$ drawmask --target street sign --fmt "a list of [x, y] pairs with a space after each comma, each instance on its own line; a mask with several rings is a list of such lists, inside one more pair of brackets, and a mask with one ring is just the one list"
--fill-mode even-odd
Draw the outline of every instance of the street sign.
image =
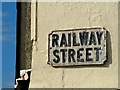
[[82, 29], [77, 29], [65, 30], [61, 30], [51, 31], [53, 32], [49, 34], [48, 39], [48, 64], [52, 65], [53, 66], [70, 66], [83, 65], [104, 64], [104, 62], [106, 59], [106, 30], [103, 29], [105, 28], [84, 28]]

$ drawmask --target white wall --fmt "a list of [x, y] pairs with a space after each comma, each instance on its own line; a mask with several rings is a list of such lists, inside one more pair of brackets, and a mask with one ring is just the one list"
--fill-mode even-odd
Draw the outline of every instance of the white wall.
[[[118, 3], [104, 3], [106, 2], [100, 3], [82, 3], [67, 3], [69, 2], [63, 3], [51, 3], [40, 3], [40, 1], [37, 5], [37, 16], [37, 23], [34, 22], [35, 17], [32, 12], [33, 17], [31, 18], [33, 19], [32, 24], [32, 32], [34, 32], [32, 36], [34, 37], [31, 38], [37, 38], [37, 41], [34, 42], [32, 58], [32, 72], [30, 84], [30, 88], [63, 88], [113, 88], [117, 88], [118, 86]], [[48, 56], [48, 34], [52, 32], [53, 30], [66, 29], [73, 28], [77, 29], [85, 27], [93, 27], [98, 26], [105, 27], [109, 33], [107, 44], [108, 42], [107, 51], [108, 56], [106, 64], [101, 66], [82, 66], [78, 67], [60, 68], [55, 68], [47, 64]], [[33, 8], [34, 12], [35, 8]]]

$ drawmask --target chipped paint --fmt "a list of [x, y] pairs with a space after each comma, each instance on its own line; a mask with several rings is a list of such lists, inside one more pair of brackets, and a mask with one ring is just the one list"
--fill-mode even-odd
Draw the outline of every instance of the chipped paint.
[[49, 33], [48, 48], [48, 63], [52, 65], [53, 66], [66, 66], [83, 65], [89, 65], [100, 64], [104, 64], [104, 62], [106, 59], [106, 30], [103, 29], [105, 28], [100, 28], [96, 27], [98, 28], [87, 28], [79, 29], [65, 30], [61, 30], [53, 31], [50, 35]]
[[28, 76], [28, 72], [31, 72], [33, 70], [29, 69], [27, 70], [20, 70], [20, 78], [17, 78], [15, 83], [16, 83], [14, 87], [17, 88], [18, 84], [18, 81], [20, 81], [23, 80], [21, 81], [27, 80], [29, 80], [27, 79], [31, 77]]

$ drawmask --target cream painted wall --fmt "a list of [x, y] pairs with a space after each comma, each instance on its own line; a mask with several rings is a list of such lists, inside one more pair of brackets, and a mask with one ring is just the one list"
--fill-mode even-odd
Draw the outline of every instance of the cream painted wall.
[[[118, 3], [104, 3], [106, 2], [100, 3], [94, 3], [96, 2], [90, 3], [82, 3], [84, 2], [78, 3], [67, 3], [69, 2], [64, 3], [54, 2], [56, 3], [50, 2], [52, 3], [44, 3], [38, 2], [40, 3], [37, 3], [37, 14], [31, 13], [32, 15], [32, 22], [31, 20], [32, 26], [31, 24], [32, 37], [30, 37], [34, 40], [33, 44], [32, 61], [32, 73], [30, 83], [30, 88], [117, 88], [118, 86]], [[47, 64], [48, 56], [48, 34], [52, 32], [54, 30], [74, 28], [77, 29], [85, 27], [95, 27], [98, 26], [105, 27], [108, 31], [110, 35], [109, 36], [107, 50], [108, 56], [106, 64], [101, 66], [82, 66], [78, 67], [60, 68], [55, 68]], [[36, 9], [34, 5], [36, 5], [35, 2], [32, 7], [33, 13]], [[34, 21], [37, 15], [37, 23], [34, 22]]]

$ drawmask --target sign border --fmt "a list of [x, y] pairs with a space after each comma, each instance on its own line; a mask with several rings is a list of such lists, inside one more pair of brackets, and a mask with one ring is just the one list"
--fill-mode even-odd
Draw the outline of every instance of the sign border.
[[[107, 61], [107, 31], [106, 28], [102, 27], [84, 27], [86, 28], [81, 28], [73, 29], [75, 28], [62, 29], [54, 30], [49, 34], [48, 35], [48, 59], [47, 64], [48, 64], [54, 67], [68, 67], [73, 66], [71, 67], [76, 66], [86, 66], [90, 65], [91, 66], [98, 65], [102, 65], [106, 62], [104, 61]], [[104, 60], [100, 63], [87, 63], [76, 65], [78, 64], [72, 65], [58, 65], [60, 66], [56, 65], [53, 65], [50, 61], [50, 35], [51, 35], [55, 32], [60, 32], [73, 31], [84, 30], [88, 30], [88, 31], [92, 29], [98, 29], [105, 30], [106, 32], [106, 49], [105, 47], [106, 51], [106, 55], [105, 60]]]

